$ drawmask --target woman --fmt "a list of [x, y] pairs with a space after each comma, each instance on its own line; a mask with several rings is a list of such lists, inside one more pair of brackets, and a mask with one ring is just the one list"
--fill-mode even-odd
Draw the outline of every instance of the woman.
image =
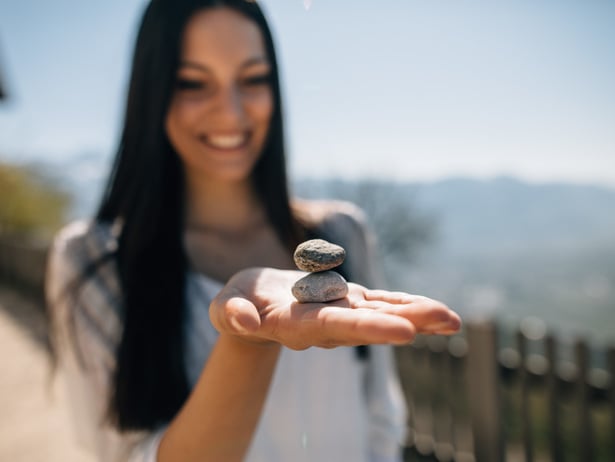
[[[398, 460], [405, 414], [389, 346], [378, 345], [410, 342], [416, 333], [453, 333], [459, 326], [459, 317], [438, 302], [409, 294], [373, 291], [352, 283], [347, 298], [328, 304], [298, 304], [289, 289], [301, 273], [293, 270], [292, 249], [307, 237], [324, 237], [346, 246], [349, 256], [343, 272], [354, 281], [374, 285], [369, 263], [370, 243], [359, 213], [350, 204], [290, 202], [286, 186], [282, 117], [278, 73], [271, 35], [257, 3], [247, 0], [153, 0], [146, 9], [137, 40], [121, 143], [101, 207], [94, 221], [71, 224], [57, 236], [49, 261], [48, 294], [61, 365], [65, 371], [82, 439], [104, 460], [191, 461]], [[319, 349], [363, 344], [375, 344], [367, 350], [350, 348]]]

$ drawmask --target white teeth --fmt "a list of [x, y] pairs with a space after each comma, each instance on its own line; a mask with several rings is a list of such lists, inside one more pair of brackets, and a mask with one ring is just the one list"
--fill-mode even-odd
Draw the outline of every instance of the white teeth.
[[246, 138], [245, 134], [238, 134], [236, 135], [220, 135], [210, 136], [206, 137], [206, 142], [211, 145], [217, 148], [228, 149], [236, 148], [240, 146], [245, 142]]

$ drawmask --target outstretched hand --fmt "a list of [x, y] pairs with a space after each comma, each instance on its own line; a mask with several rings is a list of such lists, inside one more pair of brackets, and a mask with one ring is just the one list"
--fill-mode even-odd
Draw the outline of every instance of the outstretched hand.
[[349, 292], [345, 298], [328, 303], [298, 303], [291, 293], [291, 286], [305, 273], [268, 268], [251, 268], [241, 271], [233, 276], [213, 301], [210, 308], [210, 317], [214, 326], [219, 332], [239, 336], [247, 340], [257, 342], [276, 342], [292, 349], [300, 350], [313, 346], [329, 348], [339, 346], [350, 346], [364, 344], [403, 344], [411, 342], [417, 334], [452, 334], [459, 330], [461, 323], [459, 316], [442, 303], [425, 297], [406, 293], [367, 289], [357, 284], [349, 283]]

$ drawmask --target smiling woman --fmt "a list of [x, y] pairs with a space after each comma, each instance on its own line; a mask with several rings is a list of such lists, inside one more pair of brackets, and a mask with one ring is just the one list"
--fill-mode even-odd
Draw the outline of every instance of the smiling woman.
[[[146, 9], [137, 39], [124, 125], [115, 163], [98, 213], [91, 221], [72, 223], [57, 235], [50, 257], [47, 291], [59, 365], [65, 370], [78, 418], [81, 440], [104, 461], [272, 461], [307, 460], [398, 461], [405, 428], [405, 410], [390, 345], [410, 342], [417, 333], [453, 333], [460, 325], [459, 317], [440, 302], [409, 294], [364, 288], [377, 285], [371, 236], [358, 209], [349, 203], [290, 200], [287, 190], [282, 114], [277, 65], [271, 34], [257, 2], [245, 0], [152, 0]], [[293, 270], [292, 252], [298, 243], [308, 238], [325, 238], [346, 248], [349, 256], [340, 271], [351, 281], [346, 297], [329, 303], [296, 303], [290, 288], [304, 273]]]

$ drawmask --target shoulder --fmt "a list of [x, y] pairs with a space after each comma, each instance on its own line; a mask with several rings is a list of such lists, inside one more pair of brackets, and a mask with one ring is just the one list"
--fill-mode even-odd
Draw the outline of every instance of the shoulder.
[[367, 225], [367, 219], [363, 210], [352, 202], [340, 200], [317, 200], [295, 199], [292, 205], [297, 218], [311, 228], [321, 229], [326, 232], [336, 234], [341, 233], [345, 234], [351, 232], [360, 233], [365, 232]]
[[52, 242], [49, 253], [47, 273], [47, 292], [51, 302], [68, 288], [70, 284], [83, 278], [84, 284], [88, 277], [97, 274], [100, 278], [104, 277], [105, 285], [111, 290], [117, 292], [117, 284], [115, 274], [115, 269], [104, 263], [111, 262], [110, 256], [114, 255], [117, 248], [117, 232], [112, 225], [89, 220], [80, 220], [68, 224], [57, 233]]
[[335, 200], [298, 200], [293, 203], [293, 209], [298, 219], [309, 228], [315, 230], [317, 234], [329, 241], [340, 245], [346, 249], [346, 264], [353, 281], [368, 286], [381, 286], [382, 282], [379, 269], [376, 237], [363, 210], [355, 204], [347, 201]]
[[106, 253], [111, 253], [115, 251], [117, 247], [117, 236], [112, 225], [91, 220], [82, 220], [69, 223], [58, 232], [55, 237], [52, 244], [52, 253], [61, 255], [75, 261], [80, 260], [86, 261], [91, 259], [95, 259]]
[[112, 353], [118, 341], [121, 330], [121, 293], [115, 258], [117, 243], [117, 233], [111, 225], [94, 221], [76, 221], [67, 225], [56, 234], [51, 247], [48, 261], [46, 283], [46, 297], [55, 328], [64, 333], [70, 333], [78, 345], [79, 349], [97, 348], [105, 355], [106, 361], [112, 361]]

